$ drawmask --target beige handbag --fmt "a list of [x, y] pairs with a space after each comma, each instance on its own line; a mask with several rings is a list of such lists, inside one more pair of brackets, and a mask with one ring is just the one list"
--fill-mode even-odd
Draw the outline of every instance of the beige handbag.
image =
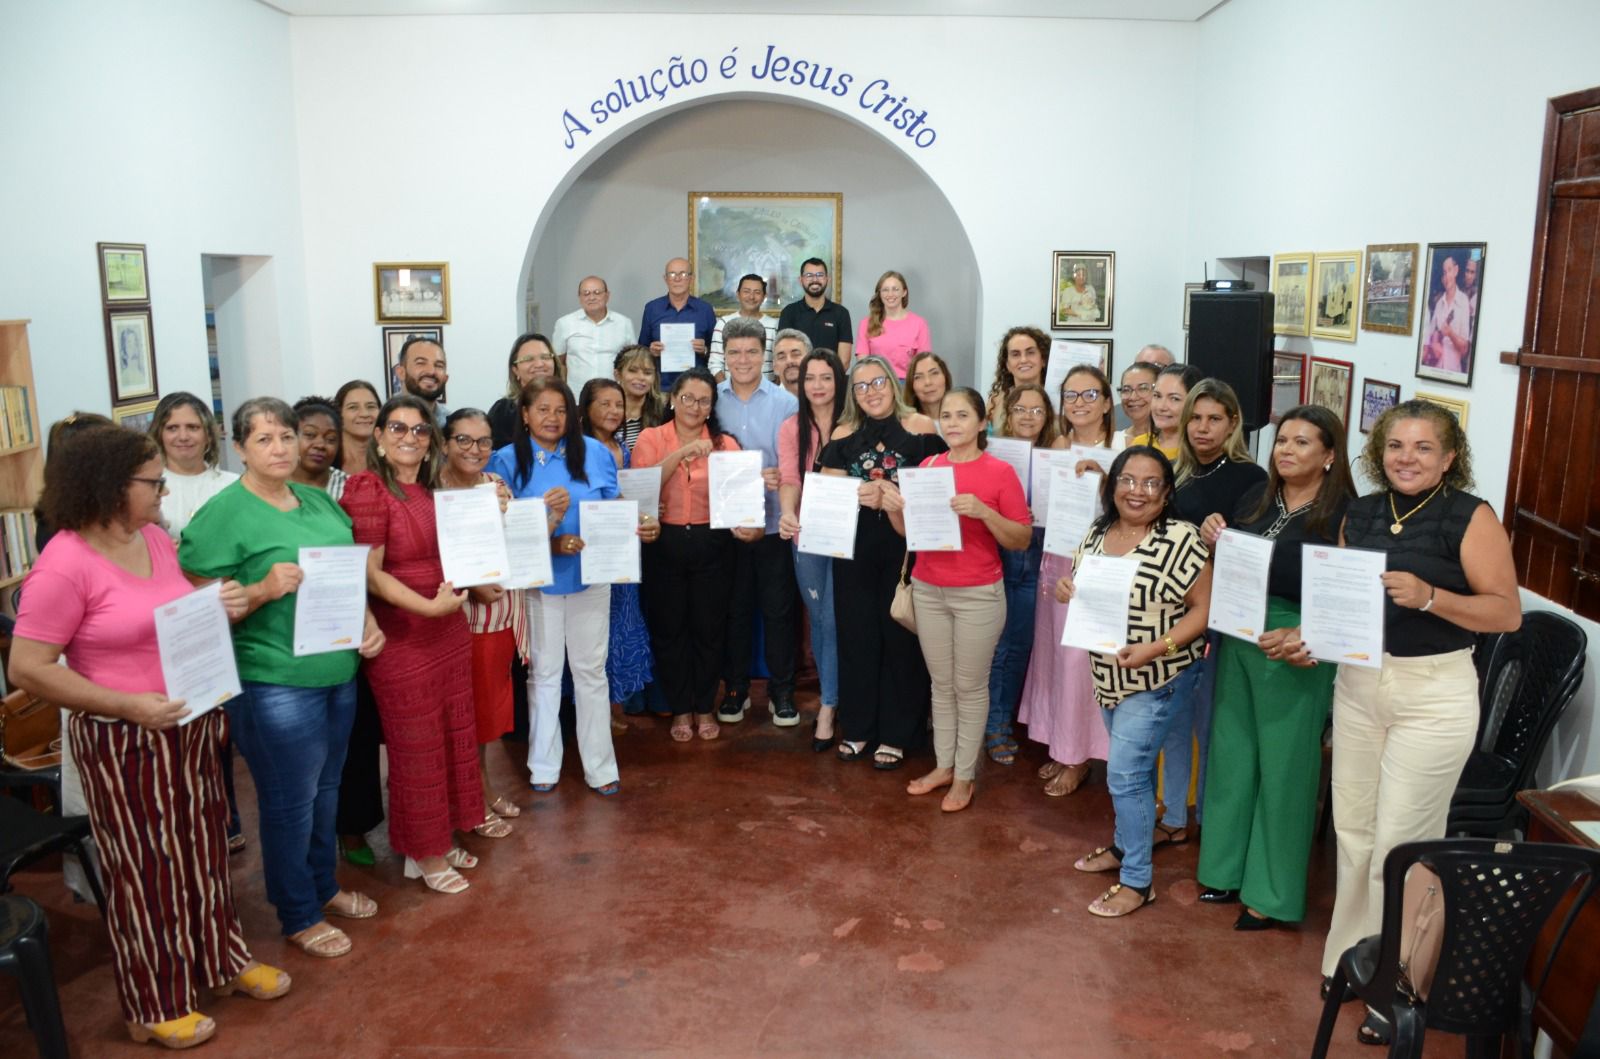
[[916, 619], [911, 585], [908, 570], [910, 554], [909, 550], [903, 559], [899, 577], [890, 606], [890, 616], [914, 635], [917, 631]]
[[1434, 977], [1442, 945], [1444, 922], [1444, 908], [1439, 875], [1422, 864], [1415, 864], [1407, 871], [1402, 898], [1400, 966], [1399, 989], [1414, 999], [1426, 1000]]

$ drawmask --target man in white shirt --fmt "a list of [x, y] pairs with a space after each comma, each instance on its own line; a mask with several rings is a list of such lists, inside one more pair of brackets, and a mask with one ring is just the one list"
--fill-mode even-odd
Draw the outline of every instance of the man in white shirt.
[[720, 383], [727, 375], [723, 346], [724, 327], [729, 321], [741, 317], [761, 321], [765, 327], [766, 335], [761, 372], [763, 376], [771, 376], [774, 335], [777, 329], [775, 318], [764, 316], [762, 310], [768, 289], [765, 278], [754, 274], [745, 274], [740, 280], [736, 289], [736, 296], [740, 305], [739, 310], [719, 319], [713, 333], [709, 349], [708, 368]]
[[551, 334], [554, 353], [565, 364], [567, 384], [575, 395], [581, 392], [584, 383], [595, 377], [612, 378], [614, 357], [634, 336], [634, 326], [628, 318], [608, 309], [609, 289], [603, 278], [589, 275], [580, 282], [578, 292], [581, 308], [558, 319]]

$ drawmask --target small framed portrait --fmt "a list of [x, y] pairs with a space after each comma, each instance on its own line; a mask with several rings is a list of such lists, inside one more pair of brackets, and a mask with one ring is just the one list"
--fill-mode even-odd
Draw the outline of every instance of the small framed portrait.
[[1305, 403], [1322, 406], [1335, 413], [1348, 428], [1353, 384], [1353, 364], [1349, 362], [1312, 356], [1309, 360], [1306, 379]]
[[1306, 355], [1282, 350], [1278, 350], [1274, 352], [1272, 401], [1270, 422], [1277, 424], [1288, 411], [1303, 402]]
[[1451, 412], [1458, 421], [1464, 431], [1467, 427], [1468, 423], [1469, 401], [1464, 398], [1451, 397], [1443, 395], [1418, 391], [1415, 395], [1417, 399], [1436, 404]]
[[447, 263], [374, 263], [374, 276], [376, 321], [380, 324], [418, 321], [445, 324], [450, 323], [450, 296]]
[[382, 328], [384, 363], [382, 374], [386, 388], [384, 395], [386, 399], [403, 392], [400, 368], [401, 351], [409, 340], [415, 337], [442, 344], [442, 327], [389, 326]]
[[1400, 393], [1400, 385], [1368, 378], [1363, 380], [1363, 398], [1361, 407], [1359, 427], [1361, 434], [1369, 433], [1379, 416], [1384, 412], [1399, 403]]
[[1115, 252], [1058, 251], [1053, 253], [1052, 328], [1058, 330], [1109, 330], [1113, 325]]
[[1204, 289], [1204, 282], [1189, 282], [1184, 284], [1183, 328], [1186, 332], [1190, 326], [1192, 298], [1193, 293]]
[[1271, 289], [1274, 296], [1274, 334], [1306, 337], [1309, 333], [1311, 302], [1311, 276], [1313, 255], [1308, 253], [1274, 255], [1272, 260]]
[[112, 414], [113, 421], [119, 425], [142, 432], [148, 431], [153, 422], [154, 414], [159, 402], [155, 400], [149, 400], [140, 403], [114, 408]]
[[155, 396], [158, 392], [151, 312], [148, 308], [130, 309], [106, 309], [106, 329], [109, 373], [114, 407]]
[[1374, 332], [1409, 335], [1414, 321], [1415, 287], [1413, 279], [1419, 247], [1413, 244], [1377, 244], [1366, 246], [1365, 296], [1363, 301], [1361, 329]]
[[1476, 318], [1479, 310], [1486, 254], [1486, 243], [1429, 243], [1424, 274], [1427, 284], [1419, 334], [1415, 374], [1419, 377], [1464, 386], [1471, 385], [1477, 335]]
[[1314, 288], [1315, 294], [1311, 336], [1353, 342], [1356, 338], [1362, 282], [1361, 268], [1362, 252], [1358, 250], [1314, 255]]
[[103, 303], [108, 305], [122, 303], [146, 303], [150, 301], [145, 245], [99, 242], [97, 246]]

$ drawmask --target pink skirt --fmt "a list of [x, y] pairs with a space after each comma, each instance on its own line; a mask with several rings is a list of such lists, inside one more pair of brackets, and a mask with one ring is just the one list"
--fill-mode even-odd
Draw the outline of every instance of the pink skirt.
[[1019, 721], [1028, 727], [1029, 739], [1048, 745], [1051, 760], [1064, 764], [1076, 765], [1092, 758], [1106, 760], [1110, 742], [1100, 707], [1094, 698], [1088, 651], [1061, 646], [1060, 642], [1068, 607], [1055, 601], [1054, 589], [1056, 581], [1072, 572], [1072, 559], [1045, 553], [1042, 560], [1038, 586], [1033, 649], [1020, 703]]

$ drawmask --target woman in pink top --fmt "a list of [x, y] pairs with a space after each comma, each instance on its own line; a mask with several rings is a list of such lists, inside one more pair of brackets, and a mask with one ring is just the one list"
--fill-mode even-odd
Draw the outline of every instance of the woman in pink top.
[[[911, 580], [917, 618], [918, 636], [931, 679], [936, 768], [907, 786], [908, 794], [921, 795], [949, 786], [940, 808], [949, 813], [966, 808], [973, 796], [977, 763], [987, 718], [990, 666], [1007, 611], [999, 549], [1025, 550], [1031, 542], [1031, 518], [1022, 486], [1010, 464], [985, 453], [987, 421], [984, 398], [974, 389], [963, 387], [951, 391], [941, 406], [940, 428], [950, 451], [926, 458], [921, 467], [953, 467], [956, 493], [949, 506], [960, 515], [961, 551], [918, 553]], [[885, 491], [884, 508], [901, 531], [904, 500], [900, 493]]]
[[[290, 976], [251, 958], [235, 908], [225, 832], [227, 813], [219, 755], [228, 727], [224, 711], [167, 697], [155, 631], [155, 611], [192, 590], [177, 561], [176, 546], [160, 525], [165, 481], [160, 451], [152, 439], [121, 427], [101, 425], [65, 438], [51, 455], [40, 510], [57, 530], [25, 582], [8, 671], [14, 685], [72, 711], [67, 727], [106, 881], [104, 907], [122, 1010], [131, 1038], [183, 1048], [211, 1038], [216, 1023], [195, 1009], [200, 989], [271, 999], [289, 991]], [[243, 588], [231, 580], [220, 587], [223, 605], [235, 621], [247, 610]]]
[[923, 318], [909, 311], [909, 288], [903, 275], [891, 269], [880, 277], [870, 304], [870, 315], [859, 324], [853, 355], [858, 358], [871, 355], [882, 356], [887, 360], [898, 379], [904, 381], [911, 358], [915, 353], [930, 350], [932, 346], [928, 324]]

